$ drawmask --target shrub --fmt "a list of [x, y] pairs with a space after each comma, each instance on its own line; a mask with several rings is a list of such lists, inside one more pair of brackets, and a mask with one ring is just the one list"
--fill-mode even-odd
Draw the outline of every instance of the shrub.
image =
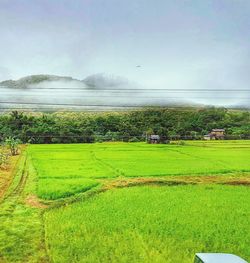
[[11, 155], [14, 156], [14, 155], [18, 155], [19, 148], [18, 147], [20, 143], [20, 140], [18, 139], [12, 138], [14, 137], [10, 137], [5, 140], [5, 144], [9, 147]]
[[137, 137], [133, 137], [129, 139], [129, 142], [140, 142], [140, 141]]

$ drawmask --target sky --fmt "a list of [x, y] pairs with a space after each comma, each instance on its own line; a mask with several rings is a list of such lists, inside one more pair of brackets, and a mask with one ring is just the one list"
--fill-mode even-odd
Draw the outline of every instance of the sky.
[[250, 1], [244, 0], [115, 0], [0, 0], [0, 80], [15, 79], [33, 74], [50, 74], [71, 76], [75, 78], [82, 79], [91, 74], [102, 73], [117, 75], [135, 82], [144, 87], [155, 89], [159, 88], [188, 89], [249, 89], [250, 73]]

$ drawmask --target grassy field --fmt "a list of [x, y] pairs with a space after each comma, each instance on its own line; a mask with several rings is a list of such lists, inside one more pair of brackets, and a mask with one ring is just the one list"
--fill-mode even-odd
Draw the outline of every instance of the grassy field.
[[71, 194], [88, 189], [98, 183], [98, 179], [124, 177], [148, 177], [171, 176], [179, 176], [229, 174], [240, 174], [246, 172], [250, 172], [250, 141], [238, 142], [189, 142], [186, 146], [174, 145], [150, 145], [143, 143], [114, 143], [71, 145], [34, 145], [29, 148], [29, 153], [38, 176], [38, 197], [45, 199], [55, 199], [61, 197], [65, 197]]
[[48, 212], [45, 218], [48, 237], [48, 244], [51, 256], [55, 262], [175, 262], [193, 262], [194, 254], [199, 251], [236, 253], [250, 260], [250, 196], [249, 191], [246, 187], [224, 186], [210, 186], [181, 186], [139, 187], [110, 190], [83, 203], [82, 202]]
[[[250, 262], [250, 160], [250, 141], [190, 141], [180, 145], [176, 144], [166, 145], [150, 145], [143, 143], [113, 143], [58, 145], [31, 145], [24, 149], [22, 155], [11, 160], [11, 166], [8, 175], [8, 183], [3, 183], [4, 187], [0, 201], [0, 262], [157, 262], [192, 262], [195, 252], [225, 252], [238, 254]], [[0, 171], [0, 178], [6, 181], [5, 171]]]

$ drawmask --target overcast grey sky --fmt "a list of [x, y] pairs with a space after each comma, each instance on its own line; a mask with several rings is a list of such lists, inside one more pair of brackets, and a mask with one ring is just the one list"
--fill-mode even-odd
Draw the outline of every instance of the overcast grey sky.
[[82, 79], [91, 74], [102, 72], [122, 76], [150, 88], [236, 88], [249, 88], [250, 72], [250, 0], [99, 0], [0, 0], [0, 80], [11, 78], [15, 79], [32, 74], [48, 74], [67, 75], [77, 78]]

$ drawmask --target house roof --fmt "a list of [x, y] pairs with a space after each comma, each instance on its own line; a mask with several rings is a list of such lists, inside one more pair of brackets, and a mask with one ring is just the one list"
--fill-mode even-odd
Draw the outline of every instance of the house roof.
[[232, 254], [218, 253], [198, 253], [195, 255], [205, 263], [247, 263], [246, 261], [241, 258], [237, 256]]
[[225, 132], [225, 129], [212, 129], [213, 132]]
[[150, 135], [150, 139], [152, 139], [159, 140], [160, 138], [160, 136], [158, 135]]

